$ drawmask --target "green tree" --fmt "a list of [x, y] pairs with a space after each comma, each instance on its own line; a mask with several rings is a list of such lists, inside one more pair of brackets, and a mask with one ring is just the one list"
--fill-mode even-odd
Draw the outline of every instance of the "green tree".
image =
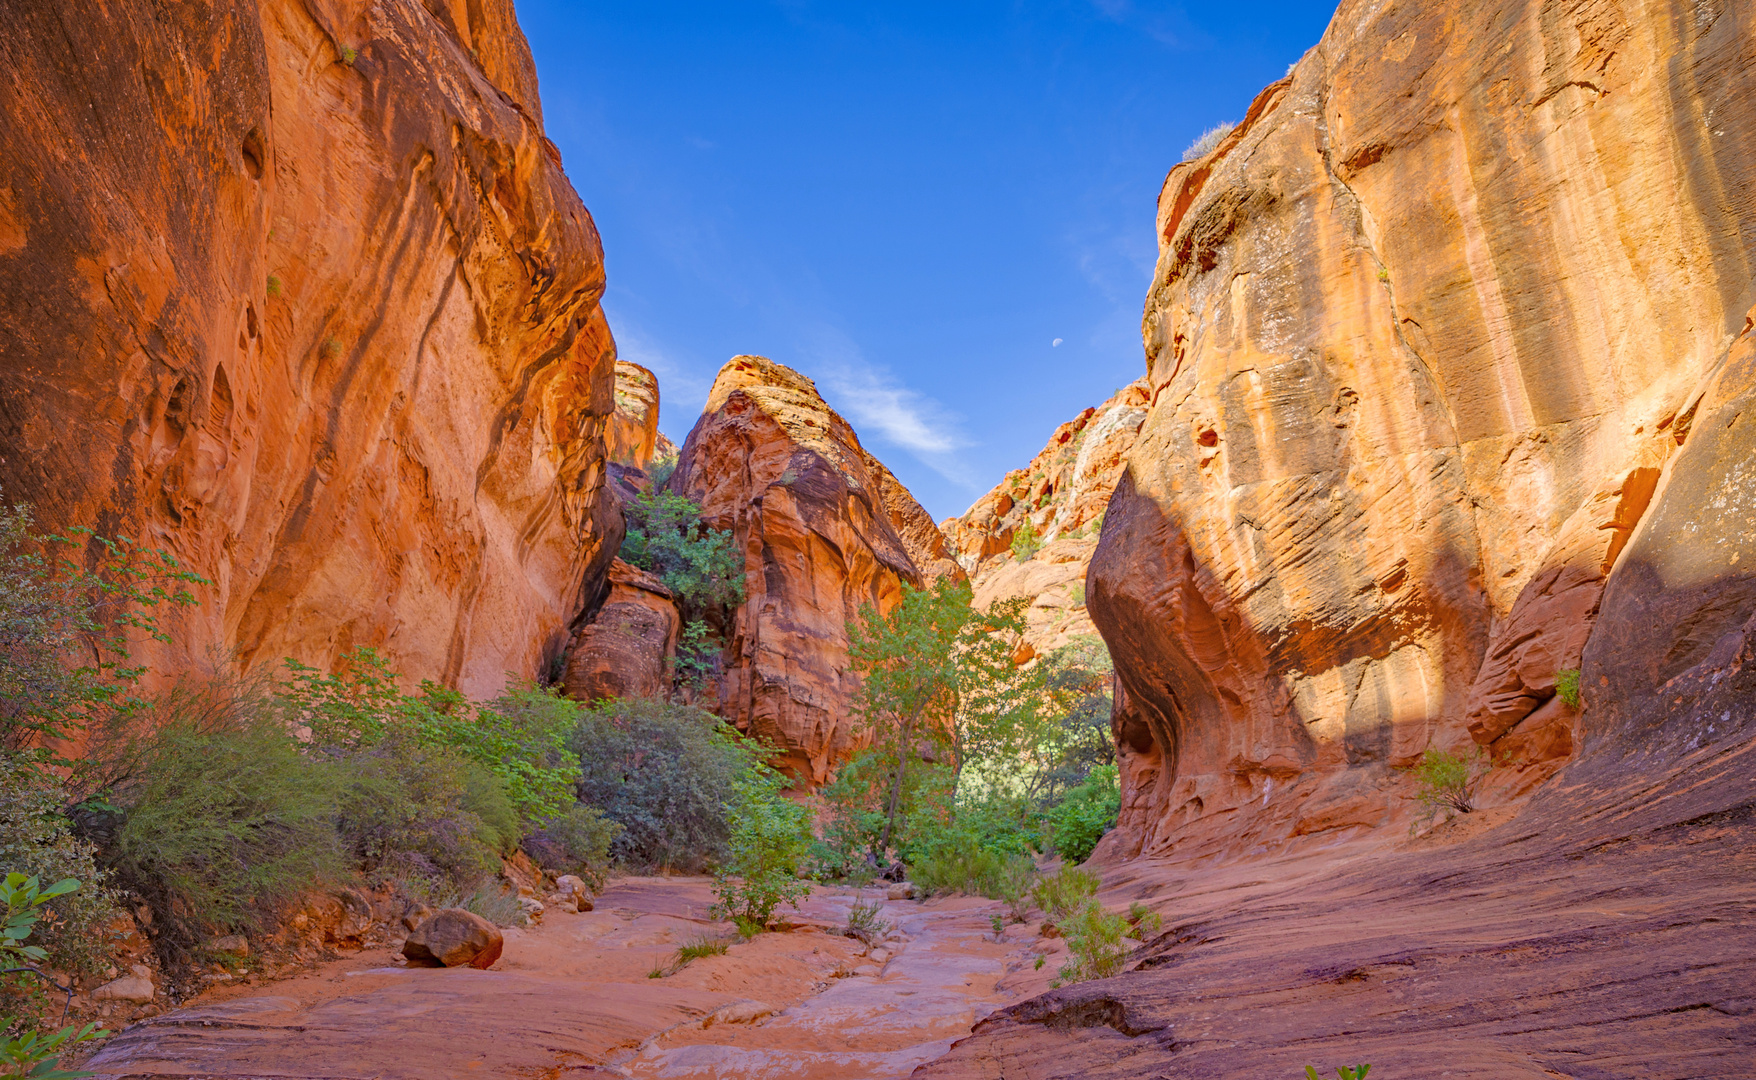
[[1039, 697], [1032, 674], [1021, 670], [1011, 661], [1024, 628], [1022, 599], [998, 603], [985, 613], [972, 608], [970, 586], [943, 579], [927, 589], [904, 588], [900, 601], [886, 613], [868, 604], [849, 628], [851, 665], [864, 677], [853, 708], [872, 728], [895, 762], [878, 849], [887, 849], [895, 832], [910, 763], [921, 742], [941, 742], [949, 751], [955, 784], [972, 762], [1014, 751], [1033, 720]]
[[811, 889], [797, 874], [812, 839], [810, 810], [783, 797], [787, 779], [765, 763], [771, 749], [743, 739], [739, 745], [746, 755], [745, 767], [733, 784], [733, 797], [727, 808], [731, 828], [728, 857], [716, 877], [714, 890], [719, 900], [718, 911], [745, 926], [764, 926], [782, 901], [796, 905]]
[[709, 529], [702, 521], [700, 505], [687, 497], [654, 487], [642, 493], [625, 510], [627, 529], [619, 555], [627, 561], [659, 576], [690, 610], [736, 606], [744, 599], [744, 565], [730, 531]]

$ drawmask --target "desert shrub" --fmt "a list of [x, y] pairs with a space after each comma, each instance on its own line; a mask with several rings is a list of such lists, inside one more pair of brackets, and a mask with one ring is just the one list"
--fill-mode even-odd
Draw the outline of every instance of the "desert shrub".
[[[1365, 1080], [1371, 1067], [1368, 1063], [1352, 1067], [1342, 1066], [1337, 1068], [1337, 1080]], [[1308, 1080], [1322, 1080], [1321, 1076], [1314, 1067], [1306, 1065], [1305, 1069]]]
[[745, 765], [735, 733], [710, 713], [690, 707], [642, 699], [607, 700], [582, 711], [568, 745], [583, 766], [577, 796], [624, 830], [612, 840], [611, 853], [618, 860], [633, 866], [699, 870], [725, 858], [730, 832], [726, 808], [735, 799], [734, 785]]
[[663, 489], [668, 483], [674, 473], [678, 463], [676, 455], [662, 458], [655, 458], [649, 465], [646, 471], [652, 490]]
[[741, 746], [745, 760], [733, 784], [733, 797], [728, 806], [731, 822], [727, 859], [716, 876], [714, 887], [719, 917], [736, 916], [746, 921], [765, 924], [782, 901], [796, 906], [811, 888], [798, 874], [811, 840], [811, 811], [781, 795], [787, 778], [764, 763], [763, 747], [749, 742]]
[[1187, 162], [1203, 157], [1214, 150], [1231, 132], [1235, 125], [1231, 122], [1223, 122], [1202, 133], [1184, 152], [1181, 160]]
[[1077, 582], [1071, 588], [1069, 592], [1069, 599], [1076, 607], [1084, 607], [1086, 604], [1086, 589], [1083, 582]]
[[600, 808], [576, 803], [569, 811], [551, 820], [524, 842], [525, 849], [544, 868], [558, 875], [574, 874], [586, 881], [595, 892], [601, 892], [607, 882], [611, 845], [624, 829], [621, 825], [606, 818]]
[[459, 890], [497, 868], [501, 856], [512, 853], [520, 841], [521, 820], [495, 774], [448, 747], [426, 745], [404, 730], [333, 762], [338, 833], [352, 864], [376, 880], [415, 877], [430, 879], [433, 890]]
[[1047, 919], [1058, 924], [1062, 922], [1094, 896], [1100, 884], [1099, 878], [1094, 874], [1073, 866], [1065, 866], [1055, 874], [1041, 878], [1032, 889], [1032, 897]]
[[1129, 926], [1123, 917], [1107, 911], [1093, 899], [1088, 899], [1059, 923], [1069, 949], [1068, 962], [1059, 969], [1056, 985], [1112, 976], [1119, 973], [1129, 951], [1123, 940]]
[[1481, 747], [1475, 747], [1471, 753], [1451, 752], [1433, 748], [1426, 749], [1421, 761], [1409, 769], [1418, 786], [1414, 797], [1424, 810], [1411, 825], [1411, 833], [1419, 827], [1430, 823], [1442, 813], [1447, 821], [1456, 814], [1472, 812], [1475, 787], [1490, 765]]
[[429, 682], [423, 682], [422, 693], [412, 709], [419, 739], [429, 744], [449, 747], [496, 775], [519, 818], [528, 824], [542, 823], [567, 811], [574, 802], [574, 790], [579, 778], [578, 759], [568, 752], [568, 739], [577, 725], [579, 705], [560, 696], [559, 691], [526, 682], [513, 684], [492, 702], [473, 708], [460, 694]]
[[627, 528], [619, 554], [624, 560], [658, 575], [682, 600], [686, 610], [698, 612], [706, 608], [736, 606], [744, 597], [744, 563], [729, 531], [707, 528], [700, 519], [701, 506], [687, 497], [663, 490], [656, 483], [625, 508]]
[[441, 905], [445, 907], [458, 907], [476, 914], [498, 926], [511, 927], [528, 925], [529, 920], [520, 903], [520, 896], [517, 890], [499, 881], [490, 879], [483, 881], [470, 891], [453, 897]]
[[[75, 835], [63, 810], [61, 785], [29, 763], [0, 754], [0, 866], [46, 881], [78, 880], [85, 883], [79, 890], [56, 895], [35, 909], [41, 918], [34, 924], [38, 945], [47, 949], [52, 965], [60, 970], [92, 975], [106, 967], [110, 933], [107, 926], [119, 914], [111, 894], [102, 884], [94, 846]], [[0, 997], [0, 1011], [17, 1012], [17, 1005], [6, 995]]]
[[1010, 545], [1010, 549], [1015, 561], [1020, 563], [1028, 561], [1041, 547], [1040, 538], [1032, 524], [1027, 520], [1014, 530]]
[[[37, 877], [13, 871], [0, 880], [0, 967], [22, 967], [47, 962], [49, 954], [41, 945], [25, 944], [47, 912], [44, 906], [56, 898], [71, 895], [80, 889], [80, 881], [66, 878], [44, 888]], [[42, 1080], [70, 1080], [90, 1074], [59, 1071], [55, 1066], [61, 1051], [108, 1034], [91, 1022], [79, 1030], [69, 1026], [47, 1033], [27, 1029], [25, 1020], [15, 1015], [0, 1017], [0, 1064], [10, 1077], [30, 1077]]]
[[974, 845], [962, 847], [942, 847], [924, 855], [911, 865], [910, 880], [923, 892], [929, 895], [960, 893], [998, 899], [1015, 904], [1028, 894], [1028, 883], [1034, 873], [1034, 862], [1029, 855], [1004, 853]]
[[1113, 765], [1095, 767], [1084, 782], [1070, 790], [1065, 797], [1045, 813], [1045, 824], [1053, 847], [1070, 864], [1084, 862], [1105, 832], [1114, 825], [1120, 804], [1117, 768]]
[[721, 650], [708, 624], [699, 620], [693, 620], [685, 624], [680, 634], [676, 651], [676, 682], [678, 686], [700, 691], [718, 674]]
[[880, 917], [882, 906], [878, 901], [858, 902], [851, 905], [842, 935], [860, 940], [869, 946], [882, 941], [891, 928], [890, 922]]
[[1136, 902], [1130, 904], [1126, 920], [1129, 925], [1128, 936], [1142, 940], [1161, 931], [1163, 927], [1163, 919], [1157, 912], [1143, 904]]
[[1580, 677], [1581, 673], [1579, 669], [1562, 669], [1556, 673], [1556, 694], [1569, 708], [1578, 709], [1581, 702]]
[[137, 767], [107, 794], [118, 818], [104, 855], [116, 881], [144, 897], [152, 907], [162, 944], [186, 948], [214, 928], [240, 929], [253, 925], [260, 913], [294, 894], [343, 874], [346, 863], [335, 825], [333, 771], [303, 755], [297, 741], [271, 719], [242, 710], [203, 717], [199, 724], [186, 715], [171, 715], [138, 751]]

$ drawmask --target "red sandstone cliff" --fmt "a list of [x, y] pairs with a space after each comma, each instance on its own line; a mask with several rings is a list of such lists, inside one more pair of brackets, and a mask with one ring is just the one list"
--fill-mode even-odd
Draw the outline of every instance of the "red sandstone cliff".
[[606, 452], [609, 461], [644, 471], [654, 459], [661, 437], [657, 428], [660, 411], [660, 389], [655, 375], [647, 369], [632, 363], [618, 360], [615, 365], [614, 408], [606, 424], [605, 434]]
[[810, 379], [762, 357], [738, 356], [720, 369], [701, 417], [685, 442], [669, 487], [701, 502], [704, 520], [713, 528], [731, 531], [746, 563], [746, 599], [734, 616], [716, 712], [782, 748], [787, 769], [813, 786], [864, 745], [866, 737], [847, 710], [858, 678], [848, 669], [846, 628], [864, 605], [888, 606], [899, 598], [901, 587], [941, 575], [963, 576], [931, 518], [882, 465], [862, 448], [852, 428], [824, 402]]
[[[1717, 1], [1438, 4], [1344, 0], [1323, 39], [1210, 155], [1172, 168], [1159, 204], [1160, 261], [1144, 317], [1151, 405], [1105, 518], [1087, 582], [1091, 612], [1115, 658], [1123, 817], [1100, 849], [1111, 908], [1142, 898], [1164, 913], [1166, 931], [1133, 954], [1125, 975], [1057, 990], [995, 1014], [919, 1078], [1288, 1076], [1365, 1060], [1389, 1077], [1745, 1076], [1756, 1059], [1756, 931], [1744, 913], [1756, 881], [1756, 711], [1756, 244], [1756, 8]], [[1392, 769], [1428, 748], [1477, 745], [1503, 755], [1477, 812], [1410, 839], [1407, 780]], [[1582, 668], [1583, 712], [1556, 700], [1556, 672]]]
[[[986, 609], [992, 602], [1020, 596], [1030, 597], [1022, 661], [1051, 652], [1078, 637], [1097, 634], [1085, 604], [1085, 577], [1105, 511], [1146, 413], [1146, 380], [1139, 380], [1057, 428], [1045, 446], [1025, 469], [1015, 470], [960, 517], [940, 523], [960, 565], [970, 574], [976, 606]], [[1028, 526], [1035, 545], [1021, 543], [1015, 553], [1012, 542]]]
[[8, 6], [0, 97], [0, 484], [52, 526], [87, 524], [163, 546], [214, 583], [179, 635], [186, 663], [228, 651], [247, 669], [291, 656], [323, 666], [354, 645], [381, 646], [409, 676], [439, 678], [478, 695], [498, 689], [506, 671], [536, 674], [558, 651], [566, 624], [617, 545], [621, 520], [600, 496], [615, 349], [598, 304], [604, 276], [598, 236], [542, 130], [534, 67], [509, 1], [232, 0], [211, 4], [29, 2]]

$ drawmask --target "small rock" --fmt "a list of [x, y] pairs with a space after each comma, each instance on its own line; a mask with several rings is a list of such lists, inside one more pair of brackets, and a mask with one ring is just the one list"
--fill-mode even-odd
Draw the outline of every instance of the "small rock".
[[901, 882], [888, 886], [886, 900], [903, 900], [914, 899], [916, 895], [915, 886], [909, 882]]
[[91, 995], [93, 999], [105, 1001], [120, 1001], [149, 1002], [153, 1000], [155, 991], [151, 979], [136, 975], [131, 975], [116, 979], [96, 988]]
[[715, 1023], [729, 1024], [750, 1023], [777, 1012], [772, 1006], [757, 1001], [741, 1001], [722, 1007], [711, 1014], [703, 1023], [704, 1027], [711, 1026]]
[[427, 905], [418, 901], [410, 901], [406, 907], [401, 917], [402, 925], [407, 929], [412, 931], [432, 915], [432, 909]]
[[210, 952], [245, 957], [249, 956], [250, 950], [247, 939], [241, 935], [232, 934], [219, 937], [208, 942], [207, 947]]
[[882, 965], [887, 962], [891, 955], [888, 949], [878, 948], [873, 950], [867, 955], [872, 963]]
[[500, 958], [505, 941], [499, 929], [482, 917], [462, 909], [452, 908], [439, 911], [417, 926], [403, 944], [402, 953], [409, 961], [452, 967], [465, 965], [486, 970]]
[[875, 977], [881, 974], [881, 968], [875, 964], [868, 963], [856, 966], [853, 970], [853, 975], [863, 977]]
[[557, 879], [557, 889], [562, 896], [577, 896], [588, 895], [589, 891], [583, 880], [576, 875], [563, 875]]
[[519, 903], [521, 909], [526, 916], [534, 920], [541, 918], [545, 911], [545, 905], [533, 897], [521, 897]]

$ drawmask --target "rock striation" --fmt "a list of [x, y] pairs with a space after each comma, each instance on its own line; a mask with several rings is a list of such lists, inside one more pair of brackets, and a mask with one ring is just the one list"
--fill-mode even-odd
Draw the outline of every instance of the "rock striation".
[[1488, 803], [1524, 794], [1580, 751], [1580, 717], [1556, 697], [1557, 677], [1578, 670], [1605, 592], [1692, 422], [1702, 379], [1725, 354], [1751, 300], [1752, 160], [1750, 14], [1727, 5], [1591, 3], [1549, 15], [1496, 3], [1456, 12], [1345, 1], [1323, 39], [1209, 154], [1172, 168], [1158, 202], [1160, 257], [1144, 318], [1149, 402], [1091, 563], [1088, 603], [1117, 663], [1125, 809], [1111, 855], [1177, 850], [1236, 851], [1407, 819], [1406, 785], [1394, 771], [1430, 748], [1481, 745], [1501, 763], [1483, 790]]
[[605, 432], [606, 454], [610, 462], [644, 470], [653, 462], [659, 441], [660, 392], [657, 378], [650, 370], [630, 362], [617, 360], [615, 367], [614, 408], [607, 422]]
[[699, 501], [707, 525], [731, 532], [745, 560], [746, 599], [732, 617], [716, 712], [746, 731], [764, 738], [783, 750], [780, 764], [808, 787], [826, 781], [834, 767], [862, 748], [868, 739], [848, 710], [858, 679], [848, 668], [847, 627], [867, 604], [883, 608], [898, 601], [903, 585], [918, 586], [940, 575], [964, 576], [931, 518], [881, 464], [864, 450], [852, 428], [824, 402], [810, 379], [765, 357], [737, 356], [719, 370], [701, 417], [686, 440], [668, 487]]
[[217, 653], [250, 670], [293, 657], [325, 668], [354, 646], [381, 647], [407, 675], [491, 695], [510, 671], [534, 676], [558, 654], [567, 626], [619, 543], [620, 519], [604, 498], [603, 426], [612, 406], [614, 346], [598, 302], [604, 282], [600, 239], [543, 131], [533, 63], [508, 1], [351, 4], [245, 0], [169, 8], [150, 0], [12, 5], [0, 52], [9, 74], [0, 96], [0, 340], [0, 486], [52, 528], [85, 524], [165, 549], [210, 581], [166, 666], [190, 667]]
[[976, 606], [986, 609], [992, 602], [1022, 596], [1031, 598], [1019, 662], [1052, 652], [1078, 638], [1097, 635], [1086, 608], [1085, 576], [1107, 505], [1146, 414], [1147, 384], [1143, 378], [1122, 388], [1100, 406], [1083, 409], [1074, 419], [1060, 425], [1026, 469], [1015, 470], [961, 516], [939, 524], [959, 563], [970, 575]]
[[668, 698], [671, 692], [681, 618], [674, 594], [657, 576], [616, 558], [609, 567], [607, 596], [588, 624], [582, 628], [567, 650], [561, 686], [568, 697], [588, 703], [604, 698]]

